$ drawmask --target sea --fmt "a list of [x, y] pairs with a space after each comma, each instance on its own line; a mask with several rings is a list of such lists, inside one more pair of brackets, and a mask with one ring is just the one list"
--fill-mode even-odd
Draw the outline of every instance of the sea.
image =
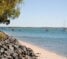
[[55, 52], [57, 54], [62, 56], [67, 57], [67, 29], [65, 28], [53, 28], [49, 27], [51, 28], [45, 27], [0, 27], [0, 31], [6, 32], [7, 33], [11, 36], [17, 38], [19, 40], [25, 41], [29, 43], [31, 43], [40, 47], [49, 51]]

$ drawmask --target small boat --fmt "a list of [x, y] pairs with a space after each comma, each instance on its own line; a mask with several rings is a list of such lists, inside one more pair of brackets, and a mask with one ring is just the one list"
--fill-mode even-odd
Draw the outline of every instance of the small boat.
[[67, 28], [63, 28], [63, 32], [64, 30], [66, 33], [67, 29]]
[[14, 31], [13, 27], [12, 30], [13, 31]]

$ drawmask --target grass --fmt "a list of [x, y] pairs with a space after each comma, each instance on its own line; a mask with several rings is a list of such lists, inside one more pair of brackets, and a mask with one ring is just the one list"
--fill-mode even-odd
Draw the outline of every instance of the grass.
[[7, 36], [4, 32], [0, 32], [0, 41], [3, 40], [4, 40], [8, 37]]

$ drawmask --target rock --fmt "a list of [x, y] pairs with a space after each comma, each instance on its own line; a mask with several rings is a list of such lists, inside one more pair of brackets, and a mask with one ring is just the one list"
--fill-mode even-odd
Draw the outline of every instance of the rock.
[[35, 54], [32, 49], [25, 46], [20, 45], [20, 44], [17, 39], [14, 38], [7, 35], [3, 32], [0, 32], [0, 59], [37, 59], [36, 55]]

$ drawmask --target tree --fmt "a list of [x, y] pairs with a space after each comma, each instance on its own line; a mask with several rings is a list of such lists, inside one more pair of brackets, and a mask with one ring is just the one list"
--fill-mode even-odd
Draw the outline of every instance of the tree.
[[19, 8], [19, 4], [24, 0], [0, 0], [0, 23], [10, 24], [8, 23], [10, 23], [10, 19], [13, 19], [19, 16], [20, 12]]

